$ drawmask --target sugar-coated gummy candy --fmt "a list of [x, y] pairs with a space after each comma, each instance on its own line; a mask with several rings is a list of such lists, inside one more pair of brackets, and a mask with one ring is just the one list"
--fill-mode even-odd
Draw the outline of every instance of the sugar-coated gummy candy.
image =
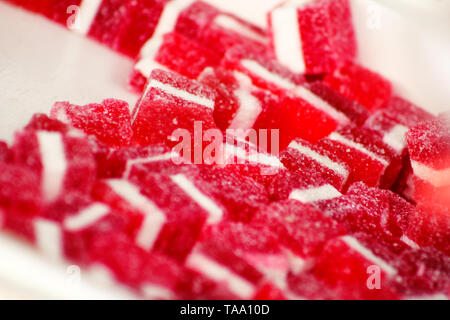
[[[136, 105], [133, 114], [132, 125], [134, 133], [133, 140], [135, 144], [143, 146], [152, 144], [165, 143], [173, 146], [178, 142], [174, 134], [176, 129], [185, 129], [190, 135], [191, 139], [196, 140], [197, 135], [194, 135], [194, 122], [199, 122], [201, 126], [202, 130], [206, 130], [216, 128], [213, 119], [214, 100], [215, 96], [213, 91], [197, 82], [173, 73], [167, 72], [160, 70], [154, 70], [143, 95]], [[202, 144], [202, 141], [196, 141], [196, 144]]]
[[349, 61], [339, 66], [334, 72], [325, 75], [324, 82], [326, 83], [342, 95], [352, 100], [356, 101], [367, 108], [369, 112], [373, 112], [386, 106], [390, 99], [392, 94], [392, 86], [390, 82], [379, 75], [355, 63]]
[[300, 73], [320, 74], [331, 72], [343, 61], [353, 59], [356, 54], [356, 43], [352, 20], [352, 15], [349, 0], [321, 1], [287, 1], [273, 9], [269, 14], [269, 22], [272, 48], [277, 59], [281, 64], [295, 72]]
[[112, 99], [108, 99], [99, 104], [91, 104], [84, 106], [73, 105], [67, 102], [59, 102], [55, 103], [51, 111], [51, 117], [81, 130], [89, 134], [95, 135], [101, 142], [113, 147], [120, 147], [129, 145], [131, 141], [132, 135], [131, 120], [129, 107], [126, 102]]

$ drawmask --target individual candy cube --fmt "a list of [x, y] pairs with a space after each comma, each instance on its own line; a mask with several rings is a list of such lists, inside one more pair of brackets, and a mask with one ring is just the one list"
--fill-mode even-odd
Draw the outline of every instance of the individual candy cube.
[[96, 165], [95, 160], [89, 145], [85, 139], [62, 134], [58, 132], [41, 131], [24, 131], [16, 134], [14, 144], [12, 148], [16, 162], [31, 169], [38, 175], [43, 196], [46, 202], [52, 202], [65, 193], [70, 190], [77, 190], [83, 192], [89, 192], [95, 179], [96, 171]]
[[355, 58], [356, 52], [356, 41], [353, 28], [351, 8], [348, 0], [333, 0], [331, 1], [287, 1], [274, 9], [269, 14], [269, 22], [273, 49], [277, 58], [280, 63], [294, 72], [316, 74], [332, 72], [341, 61]]
[[343, 64], [332, 73], [327, 74], [324, 79], [324, 81], [340, 94], [349, 99], [356, 101], [367, 108], [371, 112], [384, 108], [391, 98], [392, 92], [392, 87], [391, 83], [383, 78], [379, 75], [355, 63], [347, 62]]
[[256, 26], [233, 15], [222, 11], [202, 1], [196, 1], [182, 12], [177, 21], [175, 31], [195, 40], [204, 46], [210, 48], [222, 57], [227, 50], [235, 46], [259, 47], [265, 49], [268, 42], [265, 32]]
[[280, 153], [280, 159], [286, 168], [293, 172], [300, 171], [304, 171], [309, 175], [325, 181], [339, 191], [343, 191], [350, 174], [350, 168], [342, 161], [332, 153], [318, 146], [312, 144], [304, 140], [297, 138], [290, 143], [287, 149]]
[[194, 245], [197, 239], [199, 234], [207, 220], [211, 223], [219, 221], [224, 213], [224, 208], [217, 203], [195, 185], [189, 179], [186, 174], [163, 175], [147, 173], [146, 175], [130, 175], [130, 182], [139, 187], [140, 192], [151, 200], [166, 216], [166, 222], [153, 248], [157, 252], [163, 253], [179, 261], [183, 261]]
[[306, 171], [298, 171], [294, 172], [286, 171], [281, 171], [272, 181], [268, 188], [268, 190], [271, 201], [277, 201], [289, 199], [297, 200], [301, 202], [314, 204], [321, 201], [335, 198], [341, 196], [341, 193], [321, 177], [314, 173], [314, 171], [310, 172]]
[[200, 168], [200, 178], [197, 182], [201, 185], [208, 185], [214, 198], [226, 208], [231, 219], [235, 221], [249, 222], [258, 209], [269, 203], [265, 187], [249, 177], [246, 177], [236, 172], [231, 168], [205, 167]]
[[[283, 134], [290, 140], [296, 137], [301, 137], [311, 141], [315, 141], [325, 136], [335, 130], [338, 126], [342, 126], [349, 123], [347, 116], [332, 106], [327, 102], [302, 85], [304, 82], [303, 76], [291, 72], [280, 65], [274, 60], [269, 57], [263, 52], [256, 50], [247, 50], [238, 47], [231, 50], [227, 53], [222, 63], [225, 68], [245, 74], [251, 79], [253, 84], [263, 89], [271, 91], [280, 97], [282, 108], [274, 117], [281, 117], [280, 131], [285, 131], [290, 134]], [[310, 125], [315, 122], [315, 126]]]
[[175, 299], [177, 284], [181, 277], [182, 268], [178, 263], [163, 255], [154, 252], [150, 253], [137, 246], [130, 239], [119, 234], [109, 234], [105, 236], [103, 235], [97, 237], [90, 254], [91, 264], [96, 266], [101, 265], [111, 272], [118, 281], [134, 288], [146, 299]]
[[346, 228], [324, 214], [313, 206], [294, 200], [287, 200], [270, 204], [258, 212], [252, 220], [253, 225], [268, 229], [276, 234], [279, 238], [280, 244], [290, 251], [300, 262], [300, 268], [304, 267], [304, 260], [316, 257], [321, 251], [323, 246], [327, 240], [346, 233]]
[[289, 269], [289, 261], [278, 246], [276, 239], [270, 232], [240, 224], [220, 224], [206, 229], [195, 248], [186, 261], [186, 266], [204, 277], [227, 286], [228, 290], [237, 297], [247, 299], [252, 298], [257, 292], [257, 287], [267, 279], [272, 282], [284, 286], [286, 276]]
[[152, 39], [150, 53], [141, 57], [136, 64], [130, 79], [130, 85], [136, 92], [141, 92], [147, 79], [154, 69], [159, 69], [170, 70], [195, 80], [205, 68], [217, 66], [220, 62], [220, 57], [216, 53], [184, 36], [175, 32], [171, 32], [161, 36], [155, 35]]
[[408, 227], [406, 234], [407, 238], [421, 247], [426, 247], [431, 246], [441, 251], [450, 256], [450, 245], [448, 240], [450, 237], [450, 209], [436, 204], [427, 204], [425, 205], [419, 205], [416, 210], [410, 217]]
[[133, 58], [137, 57], [142, 47], [153, 35], [157, 27], [164, 9], [164, 8], [168, 2], [167, 0], [140, 0], [138, 1], [127, 1], [126, 6], [126, 13], [123, 19], [122, 24], [119, 28], [115, 45], [117, 50], [122, 53]]
[[349, 126], [338, 131], [332, 133], [327, 137], [319, 141], [318, 146], [326, 150], [331, 153], [347, 165], [351, 170], [347, 183], [349, 185], [355, 182], [361, 181], [371, 186], [390, 187], [396, 180], [401, 168], [401, 157], [383, 142], [377, 132], [367, 129], [354, 126]]
[[[357, 237], [347, 235], [338, 238], [332, 239], [326, 244], [314, 267], [314, 274], [320, 279], [333, 288], [338, 288], [342, 299], [395, 299], [399, 298], [394, 288], [391, 284], [392, 279], [397, 275], [398, 271], [389, 261], [386, 261], [368, 247], [361, 243]], [[390, 251], [386, 247], [384, 251]]]
[[[213, 117], [214, 101], [214, 92], [197, 82], [172, 73], [159, 70], [154, 70], [145, 92], [133, 111], [133, 123], [132, 123], [134, 134], [133, 139], [134, 143], [143, 146], [151, 144], [166, 143], [173, 146], [179, 138], [175, 136], [177, 129], [184, 129], [183, 134], [186, 132], [190, 134], [189, 139], [197, 140], [199, 133], [201, 140], [203, 139], [202, 130], [215, 128]], [[194, 141], [194, 144], [201, 147], [203, 141]], [[199, 128], [195, 127], [194, 121], [201, 127]]]
[[209, 160], [205, 159], [205, 163], [211, 163], [226, 166], [228, 169], [233, 170], [244, 176], [249, 177], [265, 186], [268, 186], [277, 173], [286, 169], [277, 156], [273, 154], [268, 153], [267, 148], [261, 140], [257, 146], [257, 144], [237, 138], [233, 136], [228, 135], [224, 137], [225, 142], [222, 146], [222, 154], [218, 156], [218, 159]]
[[102, 142], [113, 147], [122, 147], [130, 144], [132, 136], [131, 119], [128, 104], [123, 101], [111, 99], [103, 101], [101, 104], [91, 104], [84, 106], [73, 105], [67, 102], [56, 102], [51, 111], [51, 117], [74, 127], [82, 130], [88, 134], [94, 135]]
[[390, 191], [381, 189], [368, 187], [362, 183], [356, 183], [349, 188], [348, 193], [344, 196], [322, 201], [316, 204], [317, 206], [337, 220], [341, 222], [354, 232], [361, 231], [366, 232], [381, 239], [392, 238], [400, 239], [404, 236], [408, 226], [408, 220], [414, 213], [415, 208], [404, 199]]
[[421, 122], [433, 119], [433, 116], [419, 107], [400, 97], [393, 97], [385, 108], [374, 113], [367, 121], [364, 126], [370, 129], [378, 131], [383, 135], [383, 141], [389, 146], [397, 152], [401, 154], [406, 150], [406, 138], [405, 136], [409, 129], [417, 125]]
[[[129, 229], [130, 221], [120, 213], [114, 210], [110, 207], [100, 202], [95, 202], [77, 212], [68, 215], [63, 219], [61, 235], [55, 235], [55, 237], [60, 237], [60, 243], [61, 251], [68, 259], [85, 264], [91, 262], [90, 252], [100, 237], [109, 237], [110, 234], [122, 234], [126, 235]], [[57, 243], [59, 238], [55, 238], [51, 243]]]
[[422, 123], [410, 130], [407, 134], [408, 149], [415, 178], [415, 201], [420, 202], [440, 203], [450, 207], [450, 201], [448, 196], [450, 192], [450, 122], [443, 117], [437, 119]]

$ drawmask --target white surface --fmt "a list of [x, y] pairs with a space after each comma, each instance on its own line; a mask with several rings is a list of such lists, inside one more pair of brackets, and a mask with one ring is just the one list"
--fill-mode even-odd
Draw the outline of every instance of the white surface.
[[[35, 112], [48, 112], [55, 101], [66, 100], [79, 104], [97, 102], [110, 97], [116, 97], [127, 101], [133, 106], [138, 97], [126, 90], [128, 76], [133, 66], [133, 61], [120, 56], [106, 48], [72, 33], [42, 17], [34, 15], [0, 2], [0, 84], [1, 88], [0, 103], [0, 139], [12, 140], [13, 132], [25, 124]], [[408, 98], [435, 113], [450, 109], [450, 18], [450, 1], [438, 0], [352, 0], [360, 51], [361, 62], [393, 80], [396, 89]], [[82, 278], [81, 285], [67, 289], [67, 264], [51, 264], [29, 247], [16, 241], [4, 234], [0, 234], [0, 298], [129, 298], [133, 296], [117, 287], [113, 290], [94, 286], [87, 276]], [[266, 23], [265, 12], [280, 0], [206, 0], [218, 4], [262, 26]]]

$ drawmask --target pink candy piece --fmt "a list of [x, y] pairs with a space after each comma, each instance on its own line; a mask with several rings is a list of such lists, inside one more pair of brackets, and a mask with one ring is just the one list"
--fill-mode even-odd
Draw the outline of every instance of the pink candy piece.
[[231, 293], [240, 298], [252, 298], [257, 292], [258, 287], [264, 283], [265, 279], [283, 284], [289, 268], [289, 261], [279, 247], [275, 237], [269, 232], [241, 224], [220, 224], [206, 229], [198, 243], [186, 261], [186, 267], [206, 278], [218, 283], [223, 283]]
[[91, 251], [91, 262], [98, 268], [99, 264], [110, 270], [117, 280], [138, 290], [142, 297], [148, 299], [176, 299], [176, 295], [177, 285], [181, 278], [182, 267], [176, 262], [165, 256], [155, 253], [149, 253], [135, 245], [126, 236], [115, 234], [108, 234], [97, 237], [94, 245]]
[[116, 45], [118, 51], [133, 58], [137, 57], [141, 48], [152, 36], [157, 26], [164, 8], [168, 0], [140, 0], [138, 1], [127, 1], [126, 6], [126, 13], [117, 35]]
[[202, 1], [197, 1], [181, 13], [177, 21], [175, 31], [182, 34], [191, 39], [193, 39], [202, 45], [211, 49], [222, 57], [227, 50], [237, 45], [249, 47], [259, 47], [264, 49], [268, 41], [265, 32], [256, 26], [233, 15], [223, 12], [212, 6]]
[[117, 43], [119, 36], [119, 32], [125, 23], [125, 19], [127, 11], [127, 0], [103, 0], [97, 2], [98, 7], [91, 6], [96, 2], [88, 1], [82, 1], [75, 24], [71, 29], [82, 34], [85, 34], [101, 43], [106, 45], [117, 51]]
[[436, 204], [426, 204], [424, 205], [419, 205], [416, 211], [411, 215], [406, 235], [408, 238], [419, 246], [424, 247], [431, 246], [444, 252], [445, 254], [450, 255], [450, 245], [448, 240], [450, 237], [450, 209]]
[[266, 147], [259, 141], [260, 145], [231, 136], [226, 136], [222, 149], [223, 154], [219, 158], [219, 164], [224, 165], [229, 169], [245, 176], [249, 177], [265, 186], [268, 186], [277, 173], [286, 169], [277, 156], [269, 153]]
[[[198, 123], [204, 131], [215, 127], [213, 118], [214, 100], [215, 96], [213, 92], [208, 88], [195, 81], [183, 77], [176, 74], [158, 70], [154, 70], [143, 95], [133, 111], [133, 119], [134, 143], [143, 146], [151, 144], [164, 143], [171, 145], [176, 144], [179, 138], [174, 136], [176, 129], [185, 129], [182, 133], [190, 134], [189, 139], [194, 140], [201, 131], [199, 129], [194, 137], [194, 121]], [[198, 145], [202, 143], [201, 141], [195, 143]]]
[[299, 202], [295, 200], [288, 200], [274, 203], [260, 210], [256, 215], [252, 221], [253, 225], [263, 228], [267, 228], [273, 232], [279, 237], [280, 243], [288, 249], [295, 255], [303, 259], [314, 257], [319, 254], [326, 241], [332, 238], [346, 233], [346, 229], [330, 218], [324, 215], [321, 211], [310, 205]]
[[415, 201], [420, 202], [441, 203], [450, 207], [450, 202], [449, 197], [450, 191], [450, 122], [444, 116], [435, 120], [422, 123], [410, 130], [407, 134], [408, 149], [415, 178]]
[[371, 112], [384, 108], [391, 98], [392, 90], [391, 83], [383, 78], [379, 75], [352, 62], [346, 62], [333, 72], [325, 76], [324, 81], [326, 83], [343, 96], [355, 101], [366, 107]]
[[129, 145], [132, 137], [131, 119], [128, 104], [123, 101], [110, 99], [102, 101], [102, 104], [91, 104], [84, 106], [71, 105], [69, 102], [56, 102], [51, 111], [51, 117], [57, 119], [74, 127], [82, 130], [88, 134], [94, 135], [102, 142], [113, 147], [119, 147]]
[[352, 15], [349, 0], [322, 1], [305, 1], [298, 3], [288, 1], [272, 10], [269, 14], [269, 23], [273, 49], [276, 57], [281, 64], [295, 72], [315, 74], [327, 73], [333, 71], [340, 62], [353, 59], [356, 55], [356, 43], [352, 20]]
[[[347, 235], [342, 237], [336, 238], [329, 241], [324, 248], [314, 267], [314, 274], [320, 279], [333, 288], [340, 290], [340, 299], [395, 299], [399, 298], [390, 282], [398, 273], [397, 269], [392, 265], [391, 261], [386, 261], [356, 237]], [[389, 248], [385, 248], [384, 251], [389, 251]]]
[[200, 171], [200, 179], [197, 179], [199, 185], [207, 185], [213, 197], [227, 209], [230, 219], [236, 221], [249, 222], [257, 210], [269, 202], [264, 186], [258, 183], [249, 177], [246, 177], [236, 172], [231, 168], [202, 167]]
[[[255, 86], [271, 91], [279, 96], [280, 103], [283, 107], [279, 112], [271, 115], [270, 119], [280, 119], [280, 124], [275, 123], [284, 134], [281, 137], [281, 146], [286, 146], [283, 140], [287, 140], [288, 144], [292, 138], [301, 137], [311, 141], [315, 141], [327, 135], [340, 126], [346, 125], [350, 122], [349, 118], [342, 112], [304, 86], [304, 78], [299, 74], [293, 73], [286, 69], [271, 58], [263, 51], [246, 49], [237, 47], [231, 50], [227, 53], [222, 63], [225, 68], [247, 75]], [[311, 123], [316, 124], [311, 127]]]
[[327, 137], [319, 141], [318, 146], [326, 150], [345, 163], [351, 170], [347, 183], [349, 185], [354, 182], [361, 181], [371, 186], [390, 187], [395, 181], [401, 168], [401, 157], [383, 142], [378, 132], [363, 128], [359, 128], [355, 126], [349, 126], [338, 131], [332, 133]]
[[350, 174], [350, 169], [345, 162], [342, 161], [331, 152], [318, 146], [312, 144], [304, 140], [297, 138], [290, 143], [287, 149], [280, 153], [280, 161], [285, 165], [285, 167], [294, 172], [301, 171], [325, 181], [330, 185], [340, 191], [343, 191]]
[[194, 245], [200, 232], [207, 220], [212, 223], [220, 220], [224, 212], [223, 207], [211, 200], [210, 195], [199, 189], [189, 178], [187, 174], [180, 173], [171, 175], [149, 174], [130, 177], [130, 182], [139, 187], [140, 192], [147, 197], [165, 214], [166, 220], [153, 247], [156, 252], [163, 253], [179, 261], [183, 261]]
[[130, 84], [135, 91], [141, 92], [145, 81], [155, 68], [170, 70], [192, 79], [196, 79], [206, 67], [216, 67], [220, 62], [220, 57], [216, 53], [181, 34], [173, 32], [159, 36], [155, 35], [155, 37], [151, 44], [155, 47], [150, 50], [151, 54], [144, 55], [138, 60], [130, 79]]
[[96, 171], [96, 164], [93, 154], [89, 145], [84, 138], [74, 137], [56, 132], [37, 130], [39, 131], [24, 131], [16, 134], [15, 140], [12, 150], [14, 154], [15, 161], [33, 170], [39, 176], [42, 195], [46, 202], [51, 202], [55, 200], [60, 196], [71, 190], [76, 190], [82, 192], [89, 192], [95, 179]]

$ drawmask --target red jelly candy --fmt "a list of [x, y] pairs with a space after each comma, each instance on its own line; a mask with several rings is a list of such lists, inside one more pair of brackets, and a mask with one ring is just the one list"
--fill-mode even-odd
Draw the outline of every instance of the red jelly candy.
[[40, 131], [25, 131], [16, 133], [15, 142], [12, 148], [14, 155], [16, 161], [32, 169], [39, 177], [43, 197], [48, 202], [52, 202], [65, 193], [70, 190], [77, 190], [83, 192], [89, 192], [95, 179], [96, 171], [96, 163], [90, 147], [85, 139], [62, 134], [58, 132]]
[[343, 191], [350, 174], [350, 169], [345, 162], [342, 161], [331, 152], [318, 146], [312, 144], [304, 140], [297, 138], [290, 143], [288, 148], [280, 154], [280, 159], [284, 166], [293, 172], [302, 171], [315, 177], [319, 177], [338, 190]]
[[284, 286], [285, 278], [289, 268], [289, 262], [278, 246], [276, 239], [268, 232], [242, 224], [220, 224], [205, 230], [201, 239], [186, 261], [186, 266], [212, 281], [225, 284], [235, 296], [246, 299], [252, 298], [257, 292], [258, 287], [267, 279], [277, 284]]
[[287, 2], [273, 9], [269, 14], [269, 22], [273, 48], [278, 61], [286, 67], [297, 73], [321, 74], [333, 71], [340, 62], [354, 58], [356, 54], [356, 43], [352, 20], [351, 8], [348, 0], [334, 0], [330, 1], [303, 1], [299, 3]]
[[[214, 98], [214, 92], [197, 82], [172, 73], [159, 70], [153, 70], [151, 78], [144, 94], [136, 106], [133, 113], [133, 125], [134, 135], [133, 139], [136, 144], [143, 146], [160, 143], [167, 143], [172, 146], [178, 140], [174, 135], [176, 129], [184, 129], [190, 134], [189, 138], [196, 140], [197, 136], [202, 130], [195, 130], [194, 122], [198, 122], [201, 129], [206, 130], [216, 127], [213, 120]], [[195, 141], [195, 143], [201, 147], [203, 141]], [[193, 131], [200, 131], [196, 133]]]
[[[388, 261], [386, 261], [368, 247], [359, 241], [359, 239], [353, 236], [345, 236], [328, 241], [314, 268], [314, 274], [320, 279], [332, 287], [339, 289], [341, 298], [348, 299], [397, 299], [398, 296], [390, 282], [398, 273], [397, 269]], [[386, 248], [384, 250], [388, 251], [390, 249]]]
[[379, 75], [352, 62], [347, 62], [331, 73], [326, 75], [324, 81], [343, 96], [355, 101], [366, 107], [371, 112], [385, 107], [392, 95], [392, 88], [391, 83], [383, 78]]
[[91, 104], [84, 106], [80, 106], [72, 105], [66, 102], [57, 102], [53, 107], [51, 113], [52, 118], [57, 119], [74, 127], [82, 130], [88, 134], [94, 135], [102, 142], [113, 147], [119, 147], [129, 145], [132, 135], [130, 111], [127, 103], [119, 100], [110, 99], [102, 101], [102, 104]]
[[267, 228], [276, 234], [279, 238], [280, 243], [294, 255], [298, 257], [300, 267], [304, 267], [304, 259], [312, 258], [318, 255], [326, 241], [332, 238], [346, 233], [346, 229], [314, 207], [310, 205], [301, 203], [295, 200], [288, 200], [271, 204], [260, 210], [252, 220], [252, 224], [263, 228]]
[[450, 207], [450, 121], [442, 117], [437, 119], [422, 123], [410, 130], [407, 134], [408, 149], [415, 178], [415, 201], [421, 202], [439, 203]]
[[351, 170], [347, 183], [350, 184], [354, 182], [361, 181], [371, 186], [390, 187], [396, 180], [401, 168], [401, 157], [383, 142], [378, 133], [368, 129], [350, 126], [332, 133], [327, 137], [319, 141], [318, 146], [326, 150], [348, 165]]

